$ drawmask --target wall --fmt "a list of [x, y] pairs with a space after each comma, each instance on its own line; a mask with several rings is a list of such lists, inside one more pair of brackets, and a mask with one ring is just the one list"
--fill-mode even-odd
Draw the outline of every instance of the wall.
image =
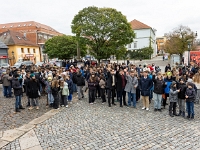
[[[25, 46], [9, 46], [8, 55], [8, 56], [10, 59], [11, 66], [12, 65], [14, 65], [14, 63], [20, 60], [24, 60], [22, 59], [27, 58], [29, 59], [30, 58], [30, 62], [31, 61], [35, 62], [33, 63], [40, 62], [40, 54], [39, 47]], [[29, 54], [33, 55], [33, 57], [26, 57], [27, 54]], [[13, 61], [12, 50], [14, 53], [14, 59]], [[22, 53], [21, 48], [25, 49], [24, 50], [24, 53]], [[28, 47], [30, 51], [30, 53], [28, 53], [28, 52]], [[35, 49], [35, 53], [34, 54], [33, 49]]]

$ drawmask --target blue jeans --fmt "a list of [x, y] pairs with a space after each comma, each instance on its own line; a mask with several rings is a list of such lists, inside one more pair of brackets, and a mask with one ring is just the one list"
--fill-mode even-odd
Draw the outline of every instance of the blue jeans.
[[19, 108], [21, 105], [21, 95], [19, 96], [15, 96], [16, 100], [15, 105], [15, 109], [19, 109]]
[[162, 94], [158, 94], [154, 93], [153, 98], [154, 96], [154, 109], [161, 109], [161, 108]]
[[191, 117], [191, 116], [194, 117], [194, 102], [186, 102], [187, 112], [188, 112], [188, 116]]
[[128, 106], [131, 106], [131, 102], [133, 102], [133, 106], [136, 107], [136, 93], [134, 93], [128, 92]]
[[4, 90], [4, 96], [7, 97], [11, 97], [11, 86], [5, 86], [2, 88], [4, 88], [3, 92]]
[[72, 100], [72, 94], [69, 94], [68, 99], [69, 102], [73, 101]]
[[50, 104], [54, 103], [54, 98], [52, 94], [50, 93], [48, 93], [48, 98], [49, 104]]
[[149, 99], [152, 100], [153, 96], [153, 90], [150, 90], [150, 94]]

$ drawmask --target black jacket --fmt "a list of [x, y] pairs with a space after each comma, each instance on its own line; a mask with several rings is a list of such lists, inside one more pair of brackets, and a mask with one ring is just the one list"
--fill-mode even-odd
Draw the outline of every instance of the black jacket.
[[155, 79], [155, 75], [153, 75], [154, 89], [154, 93], [159, 94], [163, 94], [164, 92], [165, 85], [165, 81], [163, 80], [161, 80], [157, 79], [159, 78]]
[[76, 77], [76, 82], [77, 86], [85, 86], [85, 80], [83, 76], [81, 75], [83, 74], [77, 74]]
[[15, 96], [19, 96], [22, 95], [22, 86], [20, 84], [19, 80], [15, 78], [15, 79], [12, 80], [12, 87], [14, 90], [14, 94]]
[[[110, 72], [107, 72], [107, 77], [106, 84], [106, 88], [109, 89], [115, 88], [116, 86], [113, 87], [112, 85], [113, 83], [112, 76]], [[114, 74], [114, 76], [115, 80], [114, 78], [115, 82], [115, 86], [116, 84], [116, 76]]]
[[181, 84], [182, 83], [178, 83], [177, 88], [178, 89], [180, 89], [180, 92], [178, 94], [178, 98], [181, 99], [185, 99], [185, 94], [187, 87], [185, 83]]
[[190, 89], [191, 88], [187, 88], [185, 94], [186, 96], [187, 94], [188, 98], [186, 98], [186, 102], [194, 102], [195, 101], [196, 93], [194, 88]]
[[152, 80], [148, 77], [145, 79], [143, 76], [140, 80], [139, 85], [141, 91], [141, 95], [144, 96], [150, 96], [150, 89], [152, 88], [153, 84]]
[[27, 94], [29, 97], [30, 98], [38, 98], [39, 96], [38, 92], [40, 88], [39, 81], [37, 80], [33, 81], [35, 80], [30, 80], [27, 85]]
[[117, 70], [116, 77], [116, 90], [118, 91], [122, 91], [123, 89], [124, 88], [125, 88], [127, 82], [126, 79], [126, 75], [124, 75], [124, 82], [125, 86], [123, 88], [122, 85], [122, 79], [123, 81], [122, 74], [121, 76]]

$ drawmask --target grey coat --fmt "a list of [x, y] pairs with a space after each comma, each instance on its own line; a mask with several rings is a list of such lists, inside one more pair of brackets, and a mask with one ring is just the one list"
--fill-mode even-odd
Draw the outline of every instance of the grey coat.
[[178, 102], [178, 92], [176, 88], [176, 90], [170, 89], [169, 96], [169, 101], [172, 102]]
[[126, 78], [127, 82], [125, 87], [125, 91], [127, 92], [136, 93], [136, 88], [134, 86], [138, 87], [136, 86], [138, 86], [138, 81], [137, 77], [131, 77], [130, 75], [126, 75]]
[[8, 74], [4, 74], [6, 75], [3, 75], [2, 80], [3, 86], [10, 86], [11, 84], [11, 79]]

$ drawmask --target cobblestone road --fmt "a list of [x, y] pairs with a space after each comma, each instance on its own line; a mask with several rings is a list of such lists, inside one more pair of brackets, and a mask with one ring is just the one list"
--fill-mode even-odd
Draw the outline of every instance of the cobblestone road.
[[[167, 109], [166, 109], [161, 112], [154, 112], [151, 104], [151, 111], [141, 110], [141, 102], [137, 103], [137, 109], [125, 107], [120, 108], [119, 105], [109, 108], [106, 104], [102, 105], [98, 99], [97, 104], [89, 105], [86, 99], [79, 102], [68, 108], [62, 108], [60, 112], [53, 117], [38, 125], [34, 129], [34, 130], [42, 148], [45, 150], [73, 149], [77, 150], [84, 149], [98, 150], [103, 149], [117, 149], [115, 150], [142, 149], [144, 150], [149, 149], [189, 149], [193, 150], [200, 149], [200, 130], [199, 121], [200, 113], [199, 111], [200, 105], [195, 105], [196, 115], [194, 121], [189, 121], [181, 117], [169, 117]], [[2, 149], [20, 149], [20, 145], [18, 144], [18, 140], [16, 140]]]
[[[15, 114], [14, 110], [15, 102], [15, 98], [4, 98], [1, 93], [0, 96], [0, 131], [4, 131], [6, 130], [15, 128], [21, 126], [42, 115], [46, 112], [50, 110], [49, 108], [46, 108], [46, 97], [44, 97], [40, 98], [39, 102], [40, 106], [40, 110], [33, 109], [31, 111], [27, 108], [18, 113]], [[23, 98], [22, 96], [22, 104], [25, 108], [27, 104], [27, 99], [25, 95]], [[0, 91], [2, 91], [2, 85], [0, 85]]]

